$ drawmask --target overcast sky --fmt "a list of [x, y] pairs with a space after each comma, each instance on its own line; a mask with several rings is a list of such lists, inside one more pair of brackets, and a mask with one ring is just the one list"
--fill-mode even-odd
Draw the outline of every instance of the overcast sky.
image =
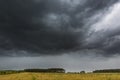
[[120, 64], [119, 60], [120, 56], [120, 15], [119, 16], [120, 10], [120, 0], [0, 0], [0, 69], [14, 69], [37, 68], [41, 68], [60, 67], [64, 68], [68, 71], [77, 71], [84, 70], [89, 71], [97, 69], [116, 68], [120, 68]]

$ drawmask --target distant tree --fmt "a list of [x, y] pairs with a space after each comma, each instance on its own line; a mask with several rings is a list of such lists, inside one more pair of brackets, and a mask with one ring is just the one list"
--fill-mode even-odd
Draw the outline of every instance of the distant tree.
[[65, 73], [65, 69], [61, 68], [51, 68], [47, 69], [49, 72], [53, 72], [60, 73]]
[[92, 72], [94, 73], [120, 73], [120, 69], [106, 69], [102, 70], [96, 70]]
[[61, 68], [51, 68], [47, 69], [24, 69], [25, 72], [42, 72], [55, 73], [65, 73], [65, 69]]
[[85, 71], [81, 71], [80, 73], [85, 74]]

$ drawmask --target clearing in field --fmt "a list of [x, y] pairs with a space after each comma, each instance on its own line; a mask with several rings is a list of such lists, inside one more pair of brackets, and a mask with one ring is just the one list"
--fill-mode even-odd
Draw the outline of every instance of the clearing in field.
[[88, 74], [71, 74], [57, 73], [17, 73], [19, 74], [14, 74], [4, 75], [0, 75], [0, 80], [120, 80], [120, 74], [116, 74], [118, 73], [114, 74], [115, 73], [112, 74], [113, 73], [109, 74], [92, 74], [94, 73]]

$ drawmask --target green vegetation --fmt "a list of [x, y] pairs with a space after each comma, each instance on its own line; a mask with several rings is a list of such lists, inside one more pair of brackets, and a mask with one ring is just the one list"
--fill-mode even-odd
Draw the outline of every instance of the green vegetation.
[[94, 73], [120, 73], [120, 69], [106, 69], [102, 70], [96, 70], [92, 72]]
[[61, 68], [50, 68], [46, 69], [24, 69], [25, 72], [37, 72], [50, 73], [65, 73], [65, 69]]
[[[11, 74], [20, 73], [24, 72], [28, 72], [41, 73], [65, 73], [65, 69], [61, 68], [50, 68], [46, 69], [31, 69], [17, 70], [4, 70], [0, 71], [0, 75]], [[96, 70], [92, 72], [94, 73], [120, 73], [120, 69], [106, 69], [102, 70]], [[81, 71], [79, 72], [66, 72], [69, 74], [85, 74], [85, 71]]]
[[20, 71], [14, 70], [2, 70], [1, 72], [0, 70], [0, 75], [11, 74], [20, 73], [25, 71], [22, 70], [18, 70]]
[[46, 73], [65, 73], [65, 69], [61, 68], [51, 68], [47, 69], [31, 69], [17, 70], [4, 70], [0, 71], [0, 75], [11, 74], [19, 73], [24, 72], [33, 72]]

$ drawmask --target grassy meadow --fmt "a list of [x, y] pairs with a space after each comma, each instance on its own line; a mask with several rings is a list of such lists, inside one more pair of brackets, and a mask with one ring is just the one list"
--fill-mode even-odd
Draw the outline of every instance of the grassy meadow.
[[120, 80], [120, 74], [115, 73], [111, 73], [107, 74], [108, 73], [102, 74], [103, 73], [99, 74], [92, 73], [86, 74], [70, 74], [66, 73], [68, 74], [60, 73], [28, 73], [24, 72], [26, 73], [20, 73], [12, 74], [4, 75], [0, 75], [0, 80]]

